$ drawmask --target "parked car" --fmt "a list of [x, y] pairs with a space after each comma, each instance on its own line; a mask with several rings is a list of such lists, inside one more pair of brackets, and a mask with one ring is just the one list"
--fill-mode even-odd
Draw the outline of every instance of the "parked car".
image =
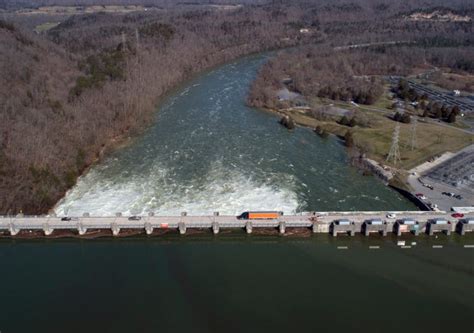
[[141, 220], [141, 217], [139, 216], [130, 216], [128, 219], [128, 220], [133, 221], [137, 221]]
[[395, 219], [397, 217], [395, 213], [389, 213], [385, 216], [390, 219]]
[[419, 199], [424, 200], [426, 200], [426, 198], [424, 194], [422, 193], [417, 193], [416, 195]]
[[454, 193], [450, 192], [442, 192], [442, 194], [450, 197], [455, 197], [456, 195]]
[[61, 221], [75, 221], [80, 220], [76, 217], [63, 217], [62, 216]]
[[455, 218], [463, 218], [464, 216], [464, 214], [460, 213], [453, 213], [451, 216]]

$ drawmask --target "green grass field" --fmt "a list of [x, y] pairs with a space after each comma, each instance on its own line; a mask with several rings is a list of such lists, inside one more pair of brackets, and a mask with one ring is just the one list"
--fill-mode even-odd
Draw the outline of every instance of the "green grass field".
[[[339, 117], [331, 117], [324, 122], [297, 111], [286, 111], [298, 124], [314, 128], [319, 126], [329, 133], [344, 136], [347, 131], [353, 131], [355, 145], [370, 158], [385, 164], [396, 167], [402, 170], [408, 170], [436, 156], [448, 151], [454, 152], [474, 143], [474, 135], [463, 132], [457, 129], [466, 127], [460, 123], [452, 127], [442, 126], [441, 124], [418, 121], [416, 132], [416, 139], [417, 145], [415, 149], [411, 148], [412, 125], [400, 123], [400, 146], [401, 161], [396, 165], [385, 161], [390, 148], [394, 129], [397, 123], [388, 117], [394, 111], [389, 109], [392, 103], [387, 91], [377, 103], [367, 108], [363, 107], [356, 108], [367, 116], [371, 124], [369, 128], [343, 126], [334, 121]], [[331, 104], [338, 107], [348, 109], [356, 109], [350, 103], [336, 102], [318, 98], [310, 100], [312, 107]], [[370, 109], [380, 109], [376, 111]]]

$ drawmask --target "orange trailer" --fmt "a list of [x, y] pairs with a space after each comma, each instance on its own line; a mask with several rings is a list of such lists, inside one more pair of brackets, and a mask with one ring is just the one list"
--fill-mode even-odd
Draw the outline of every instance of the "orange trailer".
[[273, 211], [257, 211], [255, 212], [246, 212], [242, 213], [239, 217], [241, 219], [264, 220], [269, 219], [276, 219], [283, 215], [283, 212]]

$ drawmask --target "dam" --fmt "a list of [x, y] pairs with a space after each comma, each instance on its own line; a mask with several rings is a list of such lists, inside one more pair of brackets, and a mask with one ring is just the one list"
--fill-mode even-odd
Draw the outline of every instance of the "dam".
[[241, 219], [235, 216], [221, 215], [217, 212], [209, 216], [188, 216], [186, 212], [182, 212], [181, 216], [155, 216], [151, 213], [147, 216], [123, 216], [119, 213], [111, 217], [92, 217], [86, 213], [81, 217], [59, 217], [55, 216], [39, 217], [27, 217], [21, 216], [0, 218], [0, 231], [8, 232], [11, 236], [15, 236], [24, 231], [42, 230], [45, 236], [51, 236], [55, 230], [69, 230], [80, 236], [86, 236], [89, 230], [108, 230], [112, 236], [119, 236], [121, 230], [137, 230], [144, 231], [148, 235], [152, 235], [155, 230], [166, 230], [173, 229], [184, 235], [188, 229], [208, 229], [217, 235], [221, 229], [243, 229], [250, 235], [254, 229], [263, 228], [277, 228], [281, 234], [284, 234], [287, 228], [300, 228], [311, 229], [313, 233], [331, 233], [334, 237], [339, 233], [345, 233], [353, 236], [357, 233], [363, 233], [368, 237], [372, 231], [385, 236], [389, 233], [394, 232], [399, 236], [404, 232], [410, 232], [416, 235], [423, 233], [432, 235], [436, 232], [443, 232], [448, 235], [456, 231], [461, 235], [474, 230], [474, 215], [459, 220], [453, 219], [449, 213], [441, 212], [404, 211], [399, 212], [304, 212], [297, 215], [282, 215], [277, 218], [263, 220]]

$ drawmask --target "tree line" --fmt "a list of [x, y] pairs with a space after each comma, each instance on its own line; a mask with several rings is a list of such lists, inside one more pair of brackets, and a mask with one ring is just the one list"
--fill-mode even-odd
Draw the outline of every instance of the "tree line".
[[[382, 95], [387, 77], [392, 76], [406, 76], [417, 72], [425, 72], [437, 67], [448, 68], [452, 73], [465, 74], [473, 74], [472, 69], [468, 66], [459, 66], [460, 63], [471, 63], [474, 59], [474, 47], [455, 47], [435, 48], [421, 47], [416, 44], [405, 46], [380, 46], [350, 49], [337, 51], [327, 44], [302, 48], [296, 51], [284, 52], [263, 66], [253, 84], [248, 100], [249, 104], [257, 107], [280, 108], [288, 107], [288, 101], [281, 101], [278, 97], [278, 91], [286, 88], [309, 98], [316, 97], [368, 105], [374, 104]], [[416, 101], [422, 98], [416, 92], [402, 82], [394, 92], [402, 99]]]

